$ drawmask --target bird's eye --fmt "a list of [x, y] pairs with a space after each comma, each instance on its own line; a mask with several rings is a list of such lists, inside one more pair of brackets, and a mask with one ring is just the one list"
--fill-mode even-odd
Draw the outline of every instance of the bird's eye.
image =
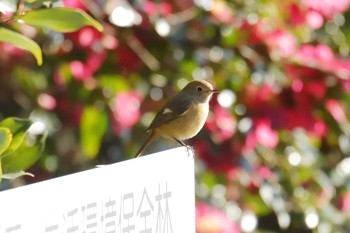
[[201, 92], [203, 90], [202, 87], [198, 86], [197, 89], [197, 91]]

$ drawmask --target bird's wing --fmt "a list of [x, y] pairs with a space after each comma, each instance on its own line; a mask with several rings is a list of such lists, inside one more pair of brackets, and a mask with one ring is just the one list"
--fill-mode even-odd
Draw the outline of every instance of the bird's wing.
[[167, 102], [160, 112], [156, 115], [154, 119], [148, 128], [147, 131], [158, 127], [163, 124], [167, 123], [176, 119], [180, 116], [184, 115], [189, 109], [192, 103], [193, 103], [191, 98], [184, 98], [184, 96], [180, 97], [179, 95], [176, 95]]

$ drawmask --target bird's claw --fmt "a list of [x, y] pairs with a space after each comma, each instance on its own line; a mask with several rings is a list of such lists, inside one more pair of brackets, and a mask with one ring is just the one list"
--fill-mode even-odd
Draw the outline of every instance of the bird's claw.
[[189, 157], [190, 156], [192, 155], [192, 158], [196, 157], [195, 156], [195, 152], [194, 147], [190, 146], [191, 145], [187, 145], [185, 146]]

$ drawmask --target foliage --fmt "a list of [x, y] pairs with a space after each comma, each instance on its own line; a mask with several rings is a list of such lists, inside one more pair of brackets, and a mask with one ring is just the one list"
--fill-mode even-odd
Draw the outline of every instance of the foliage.
[[[261, 232], [349, 232], [350, 194], [350, 113], [350, 105], [349, 12], [350, 1], [302, 0], [280, 1], [276, 0], [234, 1], [217, 0], [143, 1], [128, 1], [32, 0], [19, 1], [1, 14], [1, 29], [26, 36], [26, 43], [20, 35], [10, 44], [0, 43], [1, 84], [0, 89], [0, 107], [2, 116], [29, 114], [45, 123], [49, 130], [48, 142], [43, 156], [34, 168], [45, 178], [68, 173], [106, 162], [115, 162], [132, 157], [145, 138], [144, 131], [166, 99], [191, 79], [208, 79], [222, 92], [213, 98], [210, 115], [204, 128], [198, 136], [187, 143], [194, 145], [197, 155], [197, 232], [236, 232], [257, 230]], [[73, 33], [70, 28], [57, 29], [56, 21], [69, 16], [71, 12], [79, 13], [89, 25]], [[43, 53], [44, 63], [38, 68], [29, 54], [14, 46], [30, 51], [41, 63], [33, 43], [38, 44]], [[62, 6], [72, 8], [56, 15], [52, 21], [33, 20], [49, 12], [62, 11]], [[147, 152], [157, 151], [169, 142], [158, 140]], [[0, 138], [7, 138], [8, 130], [0, 128]], [[68, 24], [74, 30], [82, 25], [75, 26]], [[42, 25], [51, 22], [54, 26]]]
[[29, 120], [25, 120], [17, 118], [7, 118], [0, 122], [0, 182], [2, 178], [12, 179], [24, 175], [33, 175], [23, 171], [27, 169], [35, 163], [40, 156], [44, 146], [45, 136], [44, 128], [38, 129], [39, 123], [33, 123]]
[[[31, 121], [14, 118], [8, 118], [0, 122], [0, 179], [5, 178], [11, 179], [26, 175], [34, 176], [24, 171], [33, 165], [40, 157], [44, 147], [46, 136], [44, 126], [40, 123], [32, 123]], [[62, 7], [33, 10], [25, 12], [20, 12], [18, 7], [15, 14], [10, 16], [6, 21], [12, 21], [23, 22], [33, 26], [48, 28], [61, 32], [70, 32], [75, 31], [85, 26], [92, 26], [101, 32], [103, 29], [101, 24], [100, 24], [83, 11], [78, 9], [71, 9]], [[15, 31], [0, 26], [0, 42], [8, 43], [30, 52], [35, 56], [38, 65], [42, 65], [42, 52], [38, 44], [31, 39]], [[11, 5], [11, 2], [5, 1], [3, 7], [7, 5]], [[21, 6], [20, 0], [17, 6]]]

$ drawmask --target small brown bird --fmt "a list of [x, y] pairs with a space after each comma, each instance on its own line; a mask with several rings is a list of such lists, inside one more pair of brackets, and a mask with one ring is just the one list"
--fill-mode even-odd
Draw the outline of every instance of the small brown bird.
[[170, 99], [156, 116], [146, 131], [149, 132], [147, 139], [136, 154], [135, 157], [139, 157], [144, 150], [155, 137], [164, 136], [162, 137], [172, 138], [183, 146], [187, 145], [182, 141], [194, 137], [202, 128], [207, 118], [209, 111], [209, 102], [213, 93], [217, 93], [218, 91], [213, 89], [213, 87], [209, 82], [202, 80], [196, 80], [189, 83], [177, 94]]

